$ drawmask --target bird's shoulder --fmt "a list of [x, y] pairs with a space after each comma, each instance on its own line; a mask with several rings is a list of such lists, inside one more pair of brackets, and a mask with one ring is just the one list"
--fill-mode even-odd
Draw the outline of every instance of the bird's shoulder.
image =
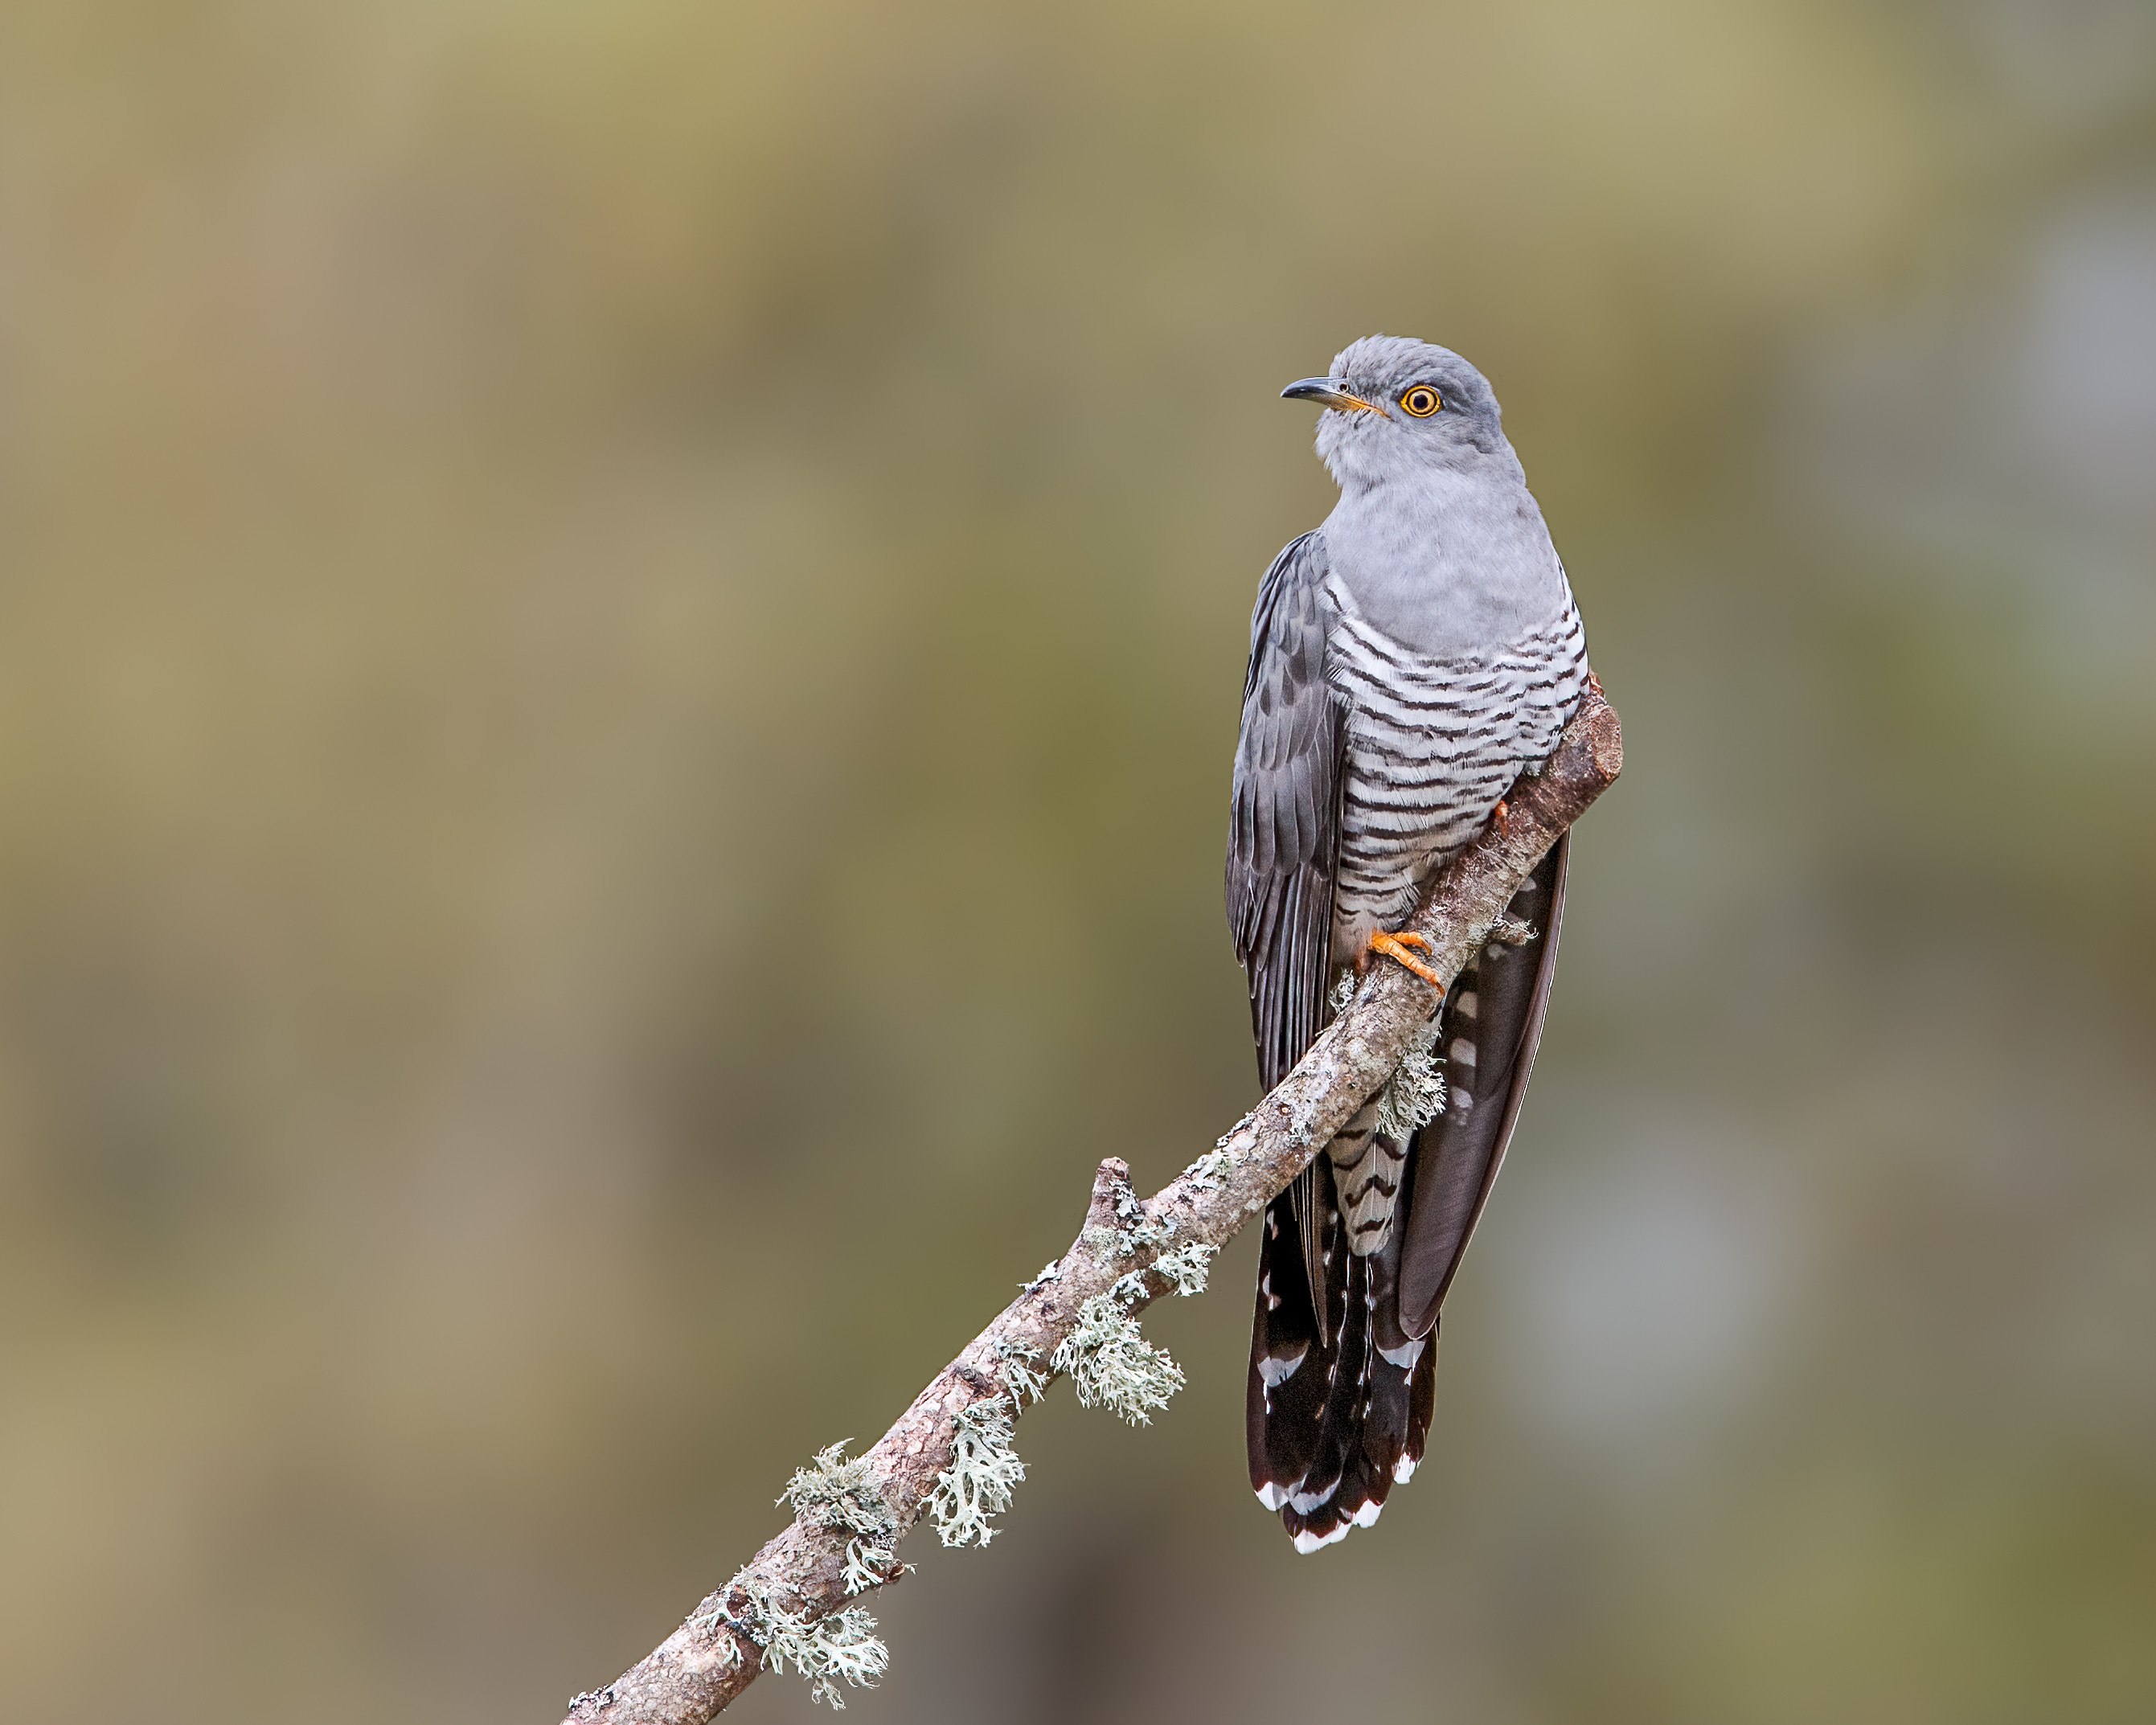
[[1261, 579], [1252, 610], [1250, 651], [1245, 693], [1246, 702], [1268, 675], [1301, 677], [1313, 651], [1320, 653], [1337, 618], [1337, 603], [1327, 577], [1332, 565], [1322, 529], [1313, 529], [1292, 541], [1278, 553]]

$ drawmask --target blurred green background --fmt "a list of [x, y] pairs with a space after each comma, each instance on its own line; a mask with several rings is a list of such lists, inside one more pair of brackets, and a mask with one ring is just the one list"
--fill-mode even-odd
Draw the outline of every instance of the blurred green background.
[[[1249, 600], [1270, 555], [1330, 506], [1308, 412], [1274, 393], [1373, 329], [1441, 340], [1487, 371], [1569, 566], [1630, 747], [1625, 783], [1580, 830], [1563, 977], [1521, 1139], [1450, 1308], [1431, 1464], [1372, 1533], [1301, 1560], [1245, 1486], [1240, 1416], [1251, 1246], [1152, 1325], [1192, 1382], [1150, 1433], [1052, 1398], [1020, 1434], [1034, 1475], [988, 1553], [908, 1548], [921, 1573], [879, 1601], [896, 1667], [853, 1717], [893, 1721], [2141, 1722], [2156, 1716], [2156, 8], [2123, 0], [1353, 6], [380, 0], [374, 5], [41, 2], [0, 9], [0, 1692], [26, 1722], [542, 1721], [640, 1655], [773, 1528], [786, 1471], [833, 1438], [865, 1439], [1073, 1230], [1100, 1154], [1159, 1184], [1253, 1100], [1252, 1058], [1218, 882]], [[740, 1717], [809, 1717], [791, 1678], [758, 1684]]]

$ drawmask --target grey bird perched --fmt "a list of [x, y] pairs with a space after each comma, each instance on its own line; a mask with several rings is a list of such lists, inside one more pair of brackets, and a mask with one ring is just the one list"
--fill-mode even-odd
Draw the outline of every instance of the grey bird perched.
[[[1322, 403], [1316, 444], [1342, 495], [1323, 525], [1288, 545], [1265, 574], [1256, 600], [1235, 771], [1225, 889], [1228, 916], [1249, 983], [1261, 1081], [1271, 1089], [1327, 1021], [1335, 978], [1383, 953], [1436, 983], [1399, 929], [1430, 875], [1493, 818], [1516, 779], [1549, 755], [1589, 679], [1584, 633], [1566, 576], [1484, 377], [1455, 352], [1417, 341], [1373, 335], [1342, 351], [1326, 377], [1291, 383], [1284, 398]], [[1431, 1415], [1439, 1312], [1522, 1106], [1554, 968], [1568, 847], [1561, 842], [1522, 888], [1511, 911], [1533, 937], [1491, 945], [1450, 988], [1438, 1024], [1446, 1090], [1444, 1110], [1421, 1129], [1401, 1133], [1373, 1100], [1269, 1209], [1264, 1233], [1247, 1396], [1252, 1486], [1305, 1552], [1374, 1522], [1391, 1488], [1421, 1460]]]

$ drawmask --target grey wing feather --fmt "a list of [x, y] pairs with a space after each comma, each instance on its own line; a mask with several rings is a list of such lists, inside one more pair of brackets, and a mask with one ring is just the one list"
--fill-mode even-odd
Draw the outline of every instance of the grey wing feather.
[[1262, 1085], [1273, 1088], [1305, 1052], [1322, 1025], [1327, 993], [1347, 705], [1326, 680], [1326, 653], [1334, 613], [1325, 592], [1323, 542], [1314, 531], [1292, 542], [1277, 557], [1261, 583], [1253, 615], [1251, 644], [1233, 781], [1231, 827], [1225, 870], [1226, 910], [1239, 956], [1246, 968]]

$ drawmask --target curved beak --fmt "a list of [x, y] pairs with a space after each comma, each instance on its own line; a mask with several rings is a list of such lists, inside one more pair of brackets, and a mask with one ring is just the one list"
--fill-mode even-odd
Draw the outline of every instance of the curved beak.
[[1283, 399], [1317, 401], [1328, 408], [1352, 412], [1378, 412], [1374, 404], [1345, 390], [1337, 380], [1328, 377], [1312, 377], [1291, 383], [1281, 393]]

